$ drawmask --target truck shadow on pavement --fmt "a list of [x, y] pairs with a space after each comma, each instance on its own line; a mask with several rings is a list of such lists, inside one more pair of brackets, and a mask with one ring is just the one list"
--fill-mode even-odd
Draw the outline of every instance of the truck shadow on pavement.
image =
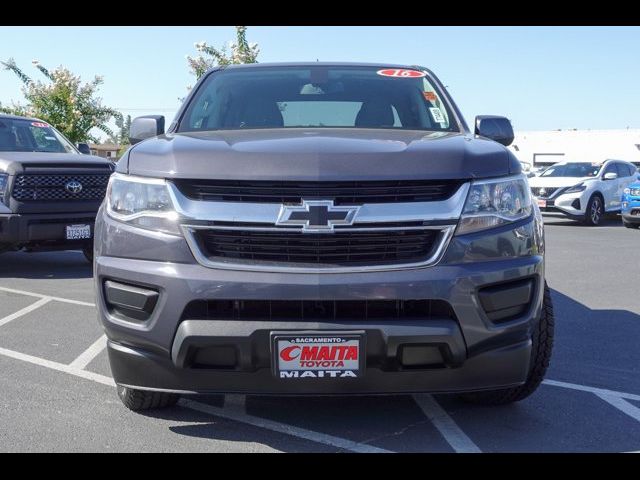
[[[590, 393], [552, 386], [543, 385], [532, 396], [518, 403], [499, 407], [478, 406], [463, 402], [454, 395], [436, 395], [437, 400], [454, 422], [484, 451], [622, 451], [637, 450], [640, 443], [640, 431], [634, 420]], [[452, 451], [411, 395], [331, 397], [294, 397], [248, 396], [246, 400], [246, 413], [253, 416], [394, 451], [407, 452]], [[614, 309], [592, 309], [556, 290], [552, 290], [556, 320], [554, 350], [547, 378], [559, 381], [633, 393], [640, 393], [640, 350], [636, 348], [640, 332], [640, 315], [628, 310]], [[243, 425], [178, 406], [164, 411], [148, 412], [149, 417], [194, 424], [172, 425], [168, 429], [180, 435], [205, 439], [260, 443], [282, 451], [335, 451], [335, 447], [293, 438], [256, 427]], [[223, 395], [185, 398], [219, 407], [224, 405]]]
[[61, 251], [57, 252], [8, 252], [0, 253], [0, 278], [43, 279], [83, 279], [92, 277], [92, 266], [85, 258], [81, 251]]

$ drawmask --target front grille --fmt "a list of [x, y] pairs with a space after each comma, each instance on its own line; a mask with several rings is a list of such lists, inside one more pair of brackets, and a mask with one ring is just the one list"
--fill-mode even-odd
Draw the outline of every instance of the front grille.
[[452, 308], [447, 302], [440, 300], [428, 300], [422, 299], [408, 300], [236, 300], [197, 300], [189, 303], [183, 312], [182, 319], [201, 320], [235, 320], [258, 321], [283, 320], [292, 321], [342, 321], [409, 320], [423, 320], [431, 318], [455, 318]]
[[304, 264], [315, 267], [328, 267], [370, 265], [380, 265], [423, 261], [429, 257], [441, 234], [439, 230], [425, 229], [370, 231], [337, 231], [331, 234], [312, 234], [284, 229], [279, 231], [203, 229], [193, 232], [203, 254], [213, 261], [239, 260], [289, 263], [300, 265]]
[[[15, 200], [23, 202], [40, 201], [101, 201], [105, 195], [110, 173], [101, 173], [99, 174], [23, 174], [17, 176], [13, 188], [12, 196]], [[72, 181], [80, 182], [82, 189], [79, 193], [72, 193], [66, 189], [66, 185]]]
[[300, 181], [294, 182], [272, 181], [200, 180], [175, 180], [175, 185], [185, 196], [193, 200], [265, 203], [300, 203], [302, 199], [325, 198], [334, 199], [334, 204], [384, 203], [440, 201], [448, 199], [456, 192], [463, 182], [458, 180], [358, 181]]
[[[542, 198], [548, 198], [552, 196], [560, 188], [556, 187], [557, 188], [549, 187], [531, 187], [531, 191], [534, 196]], [[541, 195], [541, 190], [543, 190], [542, 194]]]

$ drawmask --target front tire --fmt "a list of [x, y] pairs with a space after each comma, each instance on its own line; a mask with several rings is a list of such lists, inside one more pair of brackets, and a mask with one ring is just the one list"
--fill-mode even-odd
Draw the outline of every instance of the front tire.
[[175, 405], [179, 399], [179, 395], [165, 392], [160, 392], [139, 390], [119, 385], [117, 385], [117, 390], [118, 396], [124, 405], [129, 409], [133, 411], [141, 411], [155, 409], [166, 408]]
[[545, 281], [543, 304], [541, 317], [532, 335], [532, 347], [530, 369], [527, 379], [523, 385], [506, 389], [467, 393], [459, 396], [464, 400], [473, 403], [485, 405], [503, 405], [523, 400], [532, 394], [541, 384], [549, 364], [552, 351], [554, 332], [554, 315], [552, 301], [549, 289]]
[[591, 197], [588, 202], [584, 218], [583, 223], [589, 226], [598, 226], [601, 222], [605, 212], [604, 209], [604, 204], [602, 198], [596, 194]]

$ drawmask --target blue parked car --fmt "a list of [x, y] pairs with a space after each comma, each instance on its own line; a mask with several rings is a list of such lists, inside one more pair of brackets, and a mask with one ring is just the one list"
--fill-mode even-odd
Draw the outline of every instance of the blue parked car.
[[638, 229], [640, 226], [640, 175], [637, 181], [624, 189], [622, 197], [622, 207], [621, 211], [623, 223], [625, 227]]

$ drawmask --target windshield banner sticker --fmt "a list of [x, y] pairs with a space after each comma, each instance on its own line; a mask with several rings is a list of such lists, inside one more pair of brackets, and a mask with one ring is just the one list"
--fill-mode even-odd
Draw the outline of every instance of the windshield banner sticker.
[[426, 73], [414, 70], [400, 69], [383, 69], [377, 71], [377, 74], [383, 76], [401, 78], [414, 78], [425, 77]]
[[31, 122], [31, 126], [42, 128], [47, 128], [50, 126], [46, 123], [40, 122]]

